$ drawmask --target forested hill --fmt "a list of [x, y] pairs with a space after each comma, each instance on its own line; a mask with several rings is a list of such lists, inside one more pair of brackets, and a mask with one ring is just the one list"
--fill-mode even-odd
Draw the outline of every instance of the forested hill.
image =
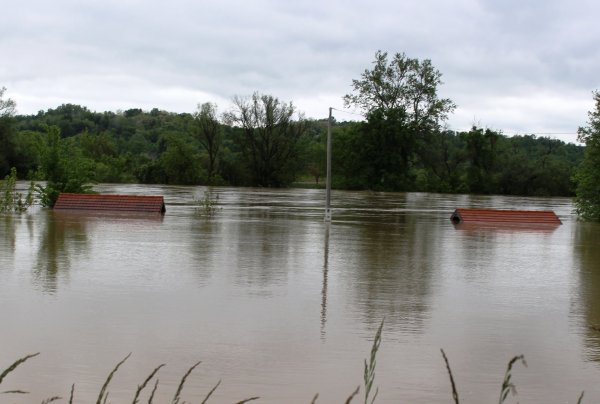
[[[14, 165], [21, 178], [44, 179], [50, 148], [54, 147], [54, 158], [63, 159], [63, 167], [96, 182], [124, 182], [284, 187], [301, 181], [304, 186], [319, 185], [324, 182], [326, 151], [327, 120], [305, 120], [297, 117], [293, 107], [272, 97], [256, 95], [250, 99], [236, 100], [236, 111], [220, 116], [214, 104], [202, 104], [195, 113], [178, 114], [155, 109], [148, 111], [132, 109], [121, 112], [93, 112], [83, 106], [67, 104], [32, 115], [17, 115], [4, 119], [0, 129], [0, 173], [2, 179]], [[335, 188], [398, 191], [421, 191], [496, 194], [565, 196], [574, 195], [573, 172], [583, 159], [584, 147], [549, 138], [530, 135], [506, 137], [499, 131], [477, 128], [464, 132], [415, 128], [398, 117], [378, 116], [375, 111], [365, 122], [333, 122], [333, 184]], [[49, 145], [50, 127], [60, 129], [60, 144]]]

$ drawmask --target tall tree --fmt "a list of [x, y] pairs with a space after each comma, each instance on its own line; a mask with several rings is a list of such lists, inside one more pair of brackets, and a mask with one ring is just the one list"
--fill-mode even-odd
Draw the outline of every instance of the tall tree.
[[307, 128], [304, 119], [301, 115], [294, 119], [295, 109], [292, 103], [285, 103], [270, 95], [263, 95], [256, 92], [249, 98], [234, 97], [234, 110], [225, 115], [227, 121], [232, 124], [241, 127], [244, 133], [243, 140], [243, 151], [253, 175], [253, 186], [278, 187], [287, 185], [294, 180], [299, 167], [298, 154], [298, 143]]
[[360, 161], [363, 166], [370, 189], [377, 190], [403, 191], [411, 190], [413, 181], [411, 170], [412, 157], [415, 147], [415, 139], [413, 127], [407, 120], [405, 112], [400, 108], [392, 108], [388, 110], [376, 109], [370, 112], [367, 117], [367, 122], [361, 125]]
[[11, 117], [13, 116], [16, 110], [16, 104], [13, 100], [9, 98], [7, 99], [3, 99], [6, 88], [2, 87], [0, 90], [0, 118]]
[[497, 175], [498, 143], [502, 136], [497, 132], [490, 129], [485, 129], [474, 127], [468, 132], [463, 132], [458, 135], [464, 141], [466, 148], [465, 147], [466, 158], [469, 163], [466, 174], [466, 182], [469, 192], [476, 193], [492, 193], [497, 189]]
[[437, 94], [437, 87], [442, 84], [441, 78], [442, 74], [434, 67], [429, 59], [421, 60], [409, 58], [403, 53], [396, 53], [391, 61], [388, 61], [388, 52], [376, 51], [373, 69], [365, 69], [360, 78], [352, 81], [353, 93], [344, 96], [344, 102], [346, 106], [355, 106], [363, 110], [366, 115], [375, 110], [387, 111], [397, 109], [403, 110], [409, 121], [418, 126], [425, 124], [436, 124], [446, 119], [448, 114], [454, 110], [455, 104], [449, 99], [440, 99]]
[[595, 110], [588, 112], [588, 127], [580, 127], [578, 131], [578, 140], [586, 144], [584, 159], [576, 173], [575, 178], [577, 183], [576, 194], [576, 211], [583, 219], [595, 221], [600, 221], [600, 91], [594, 92]]
[[368, 123], [363, 127], [365, 143], [363, 150], [371, 150], [368, 160], [376, 162], [375, 167], [368, 163], [365, 169], [370, 170], [369, 188], [396, 190], [409, 190], [414, 188], [414, 167], [418, 156], [426, 157], [429, 152], [430, 138], [439, 132], [441, 123], [456, 106], [451, 100], [438, 98], [437, 87], [442, 84], [440, 71], [436, 70], [428, 59], [422, 61], [408, 57], [402, 53], [396, 53], [390, 61], [387, 52], [377, 51], [372, 69], [365, 69], [360, 78], [352, 81], [353, 92], [344, 96], [344, 105], [357, 107], [365, 113]]
[[199, 183], [202, 176], [199, 160], [195, 149], [191, 144], [175, 134], [165, 135], [163, 140], [166, 147], [157, 162], [166, 176], [164, 181], [168, 184], [178, 184], [191, 185]]
[[206, 151], [208, 156], [207, 178], [209, 184], [215, 183], [215, 176], [217, 171], [218, 157], [220, 151], [222, 140], [222, 131], [221, 126], [217, 117], [217, 104], [208, 103], [199, 104], [197, 110], [193, 115], [193, 135], [199, 142]]
[[13, 148], [12, 138], [14, 129], [13, 124], [13, 118], [16, 108], [16, 104], [11, 98], [4, 99], [5, 87], [1, 87], [0, 90], [0, 178], [2, 178], [9, 173], [12, 164], [14, 164], [12, 156], [14, 151]]

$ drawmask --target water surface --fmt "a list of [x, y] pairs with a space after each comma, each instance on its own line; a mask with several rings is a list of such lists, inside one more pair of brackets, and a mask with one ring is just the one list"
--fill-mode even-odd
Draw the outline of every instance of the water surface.
[[[283, 190], [211, 188], [211, 197], [217, 199], [218, 212], [212, 219], [199, 216], [195, 201], [204, 198], [205, 187], [98, 185], [99, 192], [166, 196], [167, 212], [164, 217], [57, 212], [36, 207], [27, 214], [0, 216], [0, 371], [25, 354], [41, 351], [41, 355], [23, 364], [4, 381], [1, 388], [31, 391], [27, 397], [10, 396], [11, 403], [30, 403], [55, 395], [67, 397], [74, 382], [76, 403], [94, 402], [108, 373], [129, 351], [133, 353], [110, 383], [110, 402], [131, 402], [136, 388], [157, 365], [167, 363], [160, 371], [156, 402], [170, 402], [181, 377], [192, 364], [202, 361], [187, 380], [183, 399], [198, 403], [219, 380], [223, 380], [211, 402], [234, 402], [257, 395], [262, 403], [309, 403], [317, 392], [321, 403], [343, 402], [362, 381], [363, 361], [369, 354], [376, 328], [385, 319], [376, 372], [377, 402], [451, 402], [451, 390], [440, 348], [448, 354], [462, 403], [496, 402], [507, 362], [515, 355], [524, 353], [528, 366], [515, 365], [513, 380], [519, 392], [517, 399], [524, 403], [575, 402], [581, 391], [586, 390], [584, 402], [600, 402], [600, 265], [600, 226], [576, 222], [570, 199], [397, 193], [333, 192], [333, 223], [323, 223], [324, 192], [320, 190]], [[471, 226], [455, 227], [448, 218], [456, 207], [554, 209], [564, 224], [553, 228]]]

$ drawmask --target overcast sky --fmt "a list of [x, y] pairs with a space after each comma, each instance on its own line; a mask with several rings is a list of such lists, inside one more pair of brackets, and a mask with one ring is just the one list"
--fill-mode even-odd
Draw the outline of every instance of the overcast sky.
[[[453, 100], [458, 107], [446, 123], [450, 129], [465, 130], [474, 124], [510, 133], [561, 133], [552, 136], [575, 142], [577, 128], [587, 123], [587, 112], [593, 108], [592, 91], [600, 88], [600, 3], [596, 0], [368, 0], [295, 0], [169, 0], [21, 0], [4, 3], [0, 17], [0, 87], [7, 87], [6, 95], [16, 101], [18, 114], [30, 114], [66, 103], [80, 104], [94, 111], [158, 108], [174, 112], [193, 112], [199, 102], [215, 101], [222, 112], [230, 108], [233, 95], [246, 96], [256, 91], [273, 95], [284, 101], [292, 101], [307, 117], [326, 118], [329, 106], [343, 110], [342, 97], [351, 91], [351, 81], [371, 66], [376, 51], [403, 52], [410, 58], [428, 59], [443, 74], [439, 95]], [[357, 119], [355, 115], [334, 111], [337, 120]]]

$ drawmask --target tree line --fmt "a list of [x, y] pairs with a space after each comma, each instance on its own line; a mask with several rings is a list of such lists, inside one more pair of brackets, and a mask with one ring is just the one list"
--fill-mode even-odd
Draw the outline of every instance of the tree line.
[[[299, 184], [306, 186], [322, 186], [325, 174], [327, 119], [306, 119], [292, 103], [258, 92], [246, 97], [235, 97], [228, 111], [219, 115], [217, 104], [201, 103], [193, 113], [175, 113], [156, 109], [95, 112], [81, 105], [66, 104], [31, 115], [18, 115], [13, 101], [5, 97], [3, 88], [0, 94], [0, 176], [5, 177], [14, 166], [20, 178], [49, 181], [48, 204], [52, 204], [53, 192], [81, 190], [89, 182], [228, 185], [236, 186], [283, 187]], [[352, 92], [343, 97], [346, 106], [361, 109], [364, 121], [332, 121], [333, 157], [333, 188], [382, 191], [414, 191], [522, 195], [570, 196], [575, 194], [574, 174], [584, 159], [584, 147], [536, 135], [506, 136], [499, 130], [475, 127], [468, 131], [453, 131], [443, 125], [456, 106], [450, 99], [439, 99], [437, 92], [442, 77], [429, 60], [412, 59], [401, 53], [390, 58], [386, 52], [377, 52], [373, 66], [351, 83]]]

